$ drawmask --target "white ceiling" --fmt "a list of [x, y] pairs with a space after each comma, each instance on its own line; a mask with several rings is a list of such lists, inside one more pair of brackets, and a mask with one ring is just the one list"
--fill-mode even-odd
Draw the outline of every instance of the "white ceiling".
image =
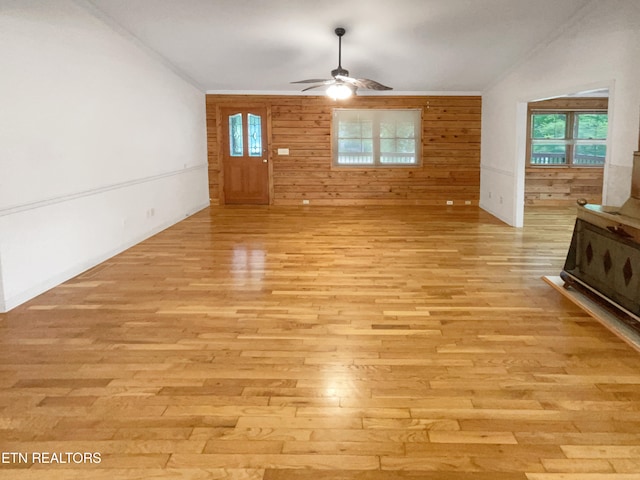
[[335, 26], [343, 26], [347, 30], [342, 47], [342, 65], [353, 77], [369, 78], [393, 87], [395, 92], [479, 92], [542, 43], [546, 43], [560, 33], [561, 27], [590, 0], [258, 0], [87, 0], [105, 16], [136, 37], [206, 91], [271, 92], [290, 92], [302, 89], [288, 82], [310, 78], [330, 78], [330, 71], [337, 66], [338, 40], [334, 33]]

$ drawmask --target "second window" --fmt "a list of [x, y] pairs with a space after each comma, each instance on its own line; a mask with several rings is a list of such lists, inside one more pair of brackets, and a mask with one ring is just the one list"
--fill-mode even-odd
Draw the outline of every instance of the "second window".
[[576, 111], [546, 111], [538, 111], [531, 114], [530, 159], [531, 165], [540, 166], [558, 165], [583, 166], [603, 166], [605, 162], [608, 121], [607, 111], [580, 112]]

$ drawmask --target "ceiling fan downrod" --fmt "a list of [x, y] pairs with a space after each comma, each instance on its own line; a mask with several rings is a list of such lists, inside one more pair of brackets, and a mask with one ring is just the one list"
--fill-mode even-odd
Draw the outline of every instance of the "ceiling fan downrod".
[[349, 72], [341, 67], [341, 40], [342, 36], [347, 32], [343, 27], [339, 27], [335, 29], [335, 34], [338, 36], [339, 40], [338, 68], [331, 72], [333, 77], [335, 77], [338, 75], [344, 76], [348, 76]]

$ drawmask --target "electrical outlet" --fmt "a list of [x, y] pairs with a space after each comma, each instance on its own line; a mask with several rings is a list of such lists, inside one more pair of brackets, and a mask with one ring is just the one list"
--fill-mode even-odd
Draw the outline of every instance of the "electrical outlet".
[[447, 200], [446, 203], [448, 205], [452, 205], [455, 203], [451, 200]]
[[499, 201], [500, 204], [504, 203], [503, 202], [503, 198], [504, 197], [500, 196]]
[[303, 205], [308, 205], [310, 204], [310, 200], [306, 199], [303, 199], [302, 202]]
[[465, 203], [465, 205], [471, 205], [472, 202], [468, 200], [466, 200]]

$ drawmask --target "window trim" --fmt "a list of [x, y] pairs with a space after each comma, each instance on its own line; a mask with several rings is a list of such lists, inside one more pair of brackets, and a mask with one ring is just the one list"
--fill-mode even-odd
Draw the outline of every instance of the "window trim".
[[[585, 144], [585, 139], [579, 139], [575, 138], [576, 123], [576, 116], [582, 114], [591, 114], [595, 113], [608, 115], [608, 108], [589, 108], [585, 109], [557, 108], [529, 108], [528, 112], [527, 131], [527, 144], [526, 157], [527, 167], [536, 168], [604, 168], [606, 161], [602, 165], [594, 164], [578, 164], [574, 163], [574, 153], [576, 145]], [[566, 143], [566, 163], [545, 165], [537, 164], [531, 162], [532, 148], [535, 139], [532, 138], [532, 119], [535, 114], [552, 114], [554, 113], [567, 115], [567, 121], [565, 127], [565, 139], [556, 139], [557, 143]], [[608, 146], [608, 138], [600, 139], [588, 140], [589, 144], [601, 144]]]
[[[409, 108], [384, 108], [373, 107], [369, 108], [333, 108], [331, 114], [330, 138], [331, 146], [331, 169], [342, 170], [362, 170], [385, 169], [389, 168], [394, 169], [413, 169], [422, 167], [423, 135], [424, 109], [419, 107]], [[337, 160], [338, 148], [338, 141], [336, 117], [339, 111], [369, 112], [373, 111], [383, 113], [387, 111], [408, 112], [414, 112], [419, 113], [418, 123], [416, 126], [415, 150], [416, 162], [411, 164], [403, 163], [380, 163], [380, 141], [379, 134], [376, 138], [376, 132], [379, 132], [379, 124], [373, 127], [373, 143], [372, 152], [374, 163], [368, 164], [339, 164]]]

